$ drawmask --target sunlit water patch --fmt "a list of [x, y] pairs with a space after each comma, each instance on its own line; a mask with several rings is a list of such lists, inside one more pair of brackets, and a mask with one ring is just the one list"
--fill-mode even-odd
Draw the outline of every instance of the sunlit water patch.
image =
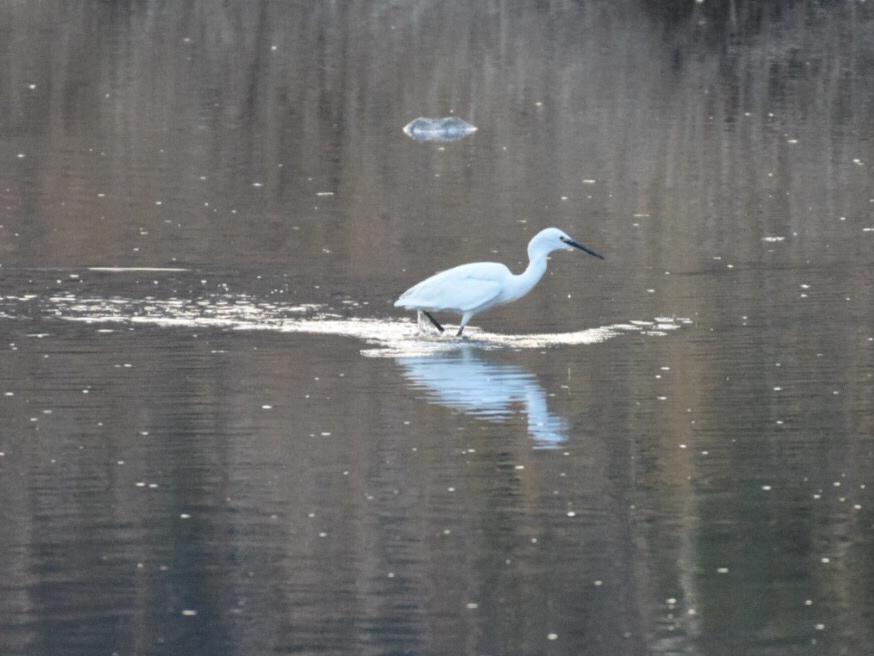
[[421, 331], [415, 322], [408, 319], [399, 320], [344, 316], [323, 305], [309, 304], [293, 305], [267, 301], [250, 295], [215, 294], [200, 298], [135, 299], [120, 297], [105, 298], [72, 294], [58, 294], [45, 296], [34, 295], [0, 297], [0, 309], [6, 317], [42, 315], [46, 318], [96, 324], [140, 324], [178, 328], [210, 328], [230, 330], [258, 330], [343, 336], [358, 339], [368, 344], [362, 354], [377, 357], [412, 357], [457, 350], [463, 347], [478, 347], [484, 349], [512, 348], [521, 349], [595, 344], [626, 334], [663, 335], [692, 323], [688, 319], [669, 317], [639, 320], [563, 333], [511, 334], [493, 333], [470, 327], [463, 338]]
[[457, 117], [436, 118], [419, 117], [404, 126], [403, 131], [411, 138], [421, 141], [457, 141], [477, 131], [478, 128]]

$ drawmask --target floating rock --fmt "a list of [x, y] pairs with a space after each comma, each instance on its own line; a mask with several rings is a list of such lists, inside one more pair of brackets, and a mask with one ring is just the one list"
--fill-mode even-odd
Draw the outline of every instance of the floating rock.
[[407, 124], [402, 130], [411, 138], [423, 141], [453, 141], [460, 140], [479, 129], [457, 117], [449, 117], [437, 119], [424, 117], [420, 117]]

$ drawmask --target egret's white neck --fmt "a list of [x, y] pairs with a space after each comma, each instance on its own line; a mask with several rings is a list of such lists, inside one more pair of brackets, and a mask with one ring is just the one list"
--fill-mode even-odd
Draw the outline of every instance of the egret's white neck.
[[547, 255], [533, 257], [524, 272], [517, 275], [513, 275], [511, 280], [506, 287], [502, 296], [502, 302], [507, 303], [517, 300], [528, 294], [544, 275], [547, 269]]

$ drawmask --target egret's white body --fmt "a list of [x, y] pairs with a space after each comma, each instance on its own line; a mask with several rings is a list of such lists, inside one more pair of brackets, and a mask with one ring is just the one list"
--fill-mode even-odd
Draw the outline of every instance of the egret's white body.
[[421, 312], [442, 332], [442, 326], [428, 313], [443, 311], [462, 314], [461, 323], [457, 334], [461, 335], [464, 328], [475, 315], [498, 305], [509, 303], [523, 297], [533, 288], [546, 272], [548, 255], [553, 251], [579, 249], [603, 260], [602, 256], [576, 242], [565, 233], [557, 228], [547, 228], [535, 235], [528, 244], [529, 264], [523, 273], [515, 275], [503, 264], [491, 262], [480, 262], [461, 265], [434, 275], [404, 292], [394, 305]]

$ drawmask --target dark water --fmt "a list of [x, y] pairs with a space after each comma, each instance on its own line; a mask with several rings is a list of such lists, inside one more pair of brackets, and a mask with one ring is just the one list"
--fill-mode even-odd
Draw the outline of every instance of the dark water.
[[[4, 654], [458, 654], [500, 656], [536, 654], [861, 654], [874, 652], [874, 12], [866, 2], [193, 2], [64, 3], [37, 0], [0, 4], [0, 652]], [[403, 290], [441, 267], [491, 258], [521, 270], [528, 238], [547, 225], [557, 225], [607, 259], [556, 252], [549, 273], [528, 298], [475, 318], [465, 342], [423, 337], [392, 303]], [[458, 116], [479, 130], [457, 142], [414, 142], [401, 129], [419, 116]]]

